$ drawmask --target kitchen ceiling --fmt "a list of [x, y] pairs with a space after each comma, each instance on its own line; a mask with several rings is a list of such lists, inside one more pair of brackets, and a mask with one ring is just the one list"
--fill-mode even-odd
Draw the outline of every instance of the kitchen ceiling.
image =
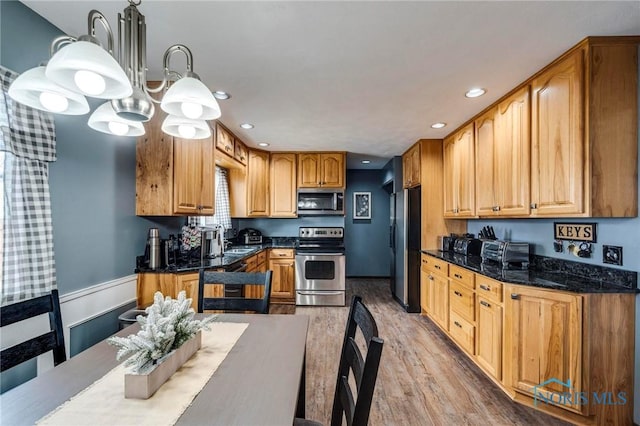
[[[419, 138], [441, 138], [588, 35], [640, 35], [640, 1], [534, 1], [496, 2], [468, 1], [384, 2], [158, 1], [144, 0], [138, 9], [146, 16], [149, 78], [160, 78], [164, 50], [174, 43], [186, 44], [194, 53], [194, 70], [211, 90], [227, 90], [233, 98], [220, 102], [223, 123], [252, 147], [268, 141], [270, 150], [348, 150], [350, 168], [380, 169], [390, 157], [401, 154]], [[128, 5], [127, 1], [26, 1], [22, 2], [71, 36], [87, 33], [87, 14], [92, 8], [102, 11], [117, 34], [116, 17]], [[472, 87], [486, 88], [488, 94], [472, 100], [463, 95]], [[171, 68], [184, 69], [182, 55], [173, 55]], [[430, 125], [440, 121], [448, 123], [444, 129], [432, 129]], [[247, 121], [256, 127], [247, 131], [239, 126]], [[106, 40], [100, 27], [97, 37]], [[371, 163], [363, 166], [361, 159], [370, 159]]]

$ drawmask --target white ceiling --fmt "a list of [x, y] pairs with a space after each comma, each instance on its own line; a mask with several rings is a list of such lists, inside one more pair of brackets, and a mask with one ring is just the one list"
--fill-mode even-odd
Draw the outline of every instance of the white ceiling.
[[[350, 168], [380, 168], [392, 155], [400, 155], [419, 138], [441, 138], [588, 35], [640, 35], [640, 1], [540, 1], [490, 2], [476, 1], [410, 2], [390, 1], [382, 2], [160, 1], [144, 0], [139, 9], [146, 16], [149, 78], [161, 76], [163, 50], [175, 43], [186, 44], [194, 53], [194, 70], [211, 90], [226, 90], [233, 98], [221, 102], [222, 122], [251, 146], [268, 141], [270, 150], [348, 150]], [[28, 1], [23, 2], [69, 35], [86, 34], [88, 10], [99, 9], [108, 19], [117, 35], [116, 16], [129, 4], [125, 1]], [[489, 92], [479, 99], [465, 99], [464, 92], [479, 85]], [[172, 57], [172, 68], [184, 70], [183, 58]], [[429, 125], [440, 120], [449, 124], [445, 129], [433, 130]], [[250, 131], [238, 127], [245, 121], [256, 126]], [[368, 167], [359, 163], [364, 157], [373, 160]]]

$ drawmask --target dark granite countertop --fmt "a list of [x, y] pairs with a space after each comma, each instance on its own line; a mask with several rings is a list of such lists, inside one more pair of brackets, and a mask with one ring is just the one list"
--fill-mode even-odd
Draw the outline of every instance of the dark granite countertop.
[[[142, 267], [135, 269], [135, 273], [174, 273], [199, 271], [201, 269], [215, 269], [213, 268], [233, 269], [241, 264], [242, 261], [268, 248], [295, 248], [297, 239], [293, 238], [267, 238], [262, 244], [252, 245], [232, 245], [222, 257], [202, 260], [199, 258], [169, 266], [164, 268], [153, 270]], [[234, 249], [242, 250], [242, 253], [233, 253]]]
[[[605, 279], [597, 279], [569, 273], [558, 268], [554, 271], [540, 268], [535, 264], [528, 269], [504, 269], [497, 263], [483, 263], [479, 256], [466, 256], [450, 252], [445, 252], [437, 250], [422, 250], [422, 252], [502, 282], [579, 293], [639, 293], [638, 285], [630, 286], [627, 277], [628, 271], [620, 271], [620, 279], [616, 278], [615, 273], [608, 273]], [[606, 269], [614, 271], [611, 267]]]

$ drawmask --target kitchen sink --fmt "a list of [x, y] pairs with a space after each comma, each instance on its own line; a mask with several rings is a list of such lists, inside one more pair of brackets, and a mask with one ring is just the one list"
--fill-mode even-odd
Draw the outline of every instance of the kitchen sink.
[[224, 251], [225, 254], [246, 254], [256, 250], [253, 248], [231, 248]]

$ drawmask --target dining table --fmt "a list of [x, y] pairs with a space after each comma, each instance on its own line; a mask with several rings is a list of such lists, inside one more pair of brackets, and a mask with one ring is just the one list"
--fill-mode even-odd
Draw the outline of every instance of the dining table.
[[[224, 322], [247, 323], [247, 327], [202, 389], [180, 416], [175, 425], [291, 425], [296, 417], [304, 418], [306, 338], [309, 320], [308, 316], [296, 315], [226, 314], [219, 314], [217, 321]], [[104, 376], [120, 364], [116, 359], [117, 349], [104, 340], [59, 365], [0, 395], [0, 425], [32, 425]], [[126, 336], [136, 332], [139, 326], [135, 324], [120, 331], [115, 335]], [[113, 425], [119, 424], [115, 416]]]

